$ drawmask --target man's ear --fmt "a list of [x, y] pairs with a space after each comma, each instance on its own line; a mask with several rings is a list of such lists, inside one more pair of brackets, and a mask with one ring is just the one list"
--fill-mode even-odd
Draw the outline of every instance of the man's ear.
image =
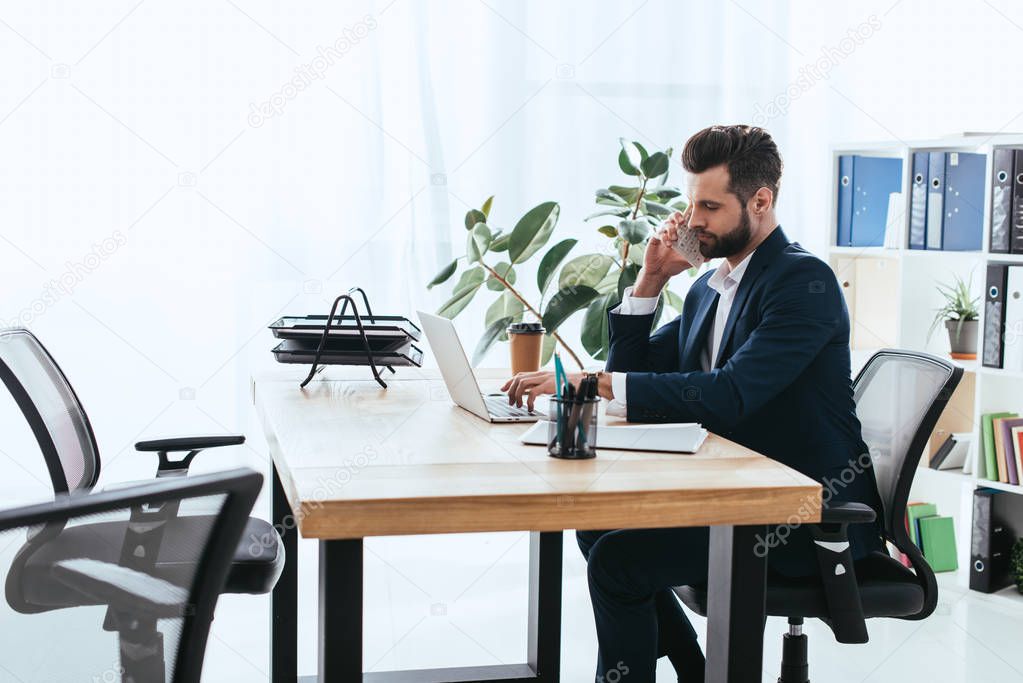
[[773, 203], [773, 193], [768, 187], [760, 187], [757, 191], [751, 198], [749, 204], [749, 208], [750, 212], [757, 216], [761, 216], [769, 210]]

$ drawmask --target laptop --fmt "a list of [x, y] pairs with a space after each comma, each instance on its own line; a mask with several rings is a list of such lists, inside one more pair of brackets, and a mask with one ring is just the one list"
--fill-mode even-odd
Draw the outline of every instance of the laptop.
[[[460, 407], [485, 420], [496, 423], [523, 422], [534, 422], [546, 416], [537, 410], [530, 412], [523, 404], [522, 408], [509, 404], [507, 393], [482, 393], [470, 363], [451, 320], [421, 311], [417, 311], [420, 320], [452, 400]], [[541, 407], [538, 400], [534, 408]]]

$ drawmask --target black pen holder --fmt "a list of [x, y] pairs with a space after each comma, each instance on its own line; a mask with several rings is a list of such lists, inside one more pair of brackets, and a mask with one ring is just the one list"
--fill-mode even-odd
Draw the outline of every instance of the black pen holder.
[[549, 414], [547, 443], [549, 456], [565, 459], [587, 459], [596, 457], [596, 437], [599, 397], [572, 401], [551, 397], [549, 401]]

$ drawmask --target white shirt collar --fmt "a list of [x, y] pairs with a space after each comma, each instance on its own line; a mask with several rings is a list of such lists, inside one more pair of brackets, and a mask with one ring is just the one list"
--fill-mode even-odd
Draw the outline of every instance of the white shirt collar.
[[726, 291], [733, 290], [740, 282], [755, 251], [754, 250], [738, 264], [733, 269], [725, 258], [706, 283], [708, 286], [720, 294], [724, 294]]

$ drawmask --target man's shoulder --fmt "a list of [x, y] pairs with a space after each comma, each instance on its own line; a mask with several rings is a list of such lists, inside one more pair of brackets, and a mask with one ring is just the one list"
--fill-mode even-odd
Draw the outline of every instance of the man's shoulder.
[[781, 276], [790, 276], [797, 273], [803, 273], [816, 276], [829, 275], [833, 276], [833, 272], [830, 266], [823, 260], [814, 254], [808, 251], [797, 242], [792, 242], [787, 245], [778, 255], [775, 261], [778, 267], [773, 269]]

